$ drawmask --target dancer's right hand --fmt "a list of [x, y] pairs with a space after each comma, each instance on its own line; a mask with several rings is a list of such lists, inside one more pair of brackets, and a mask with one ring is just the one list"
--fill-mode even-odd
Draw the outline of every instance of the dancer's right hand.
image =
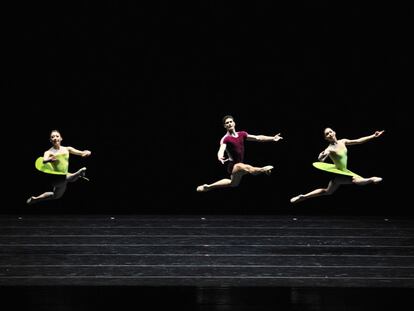
[[223, 165], [226, 161], [230, 160], [225, 158], [226, 157], [219, 157], [218, 159]]

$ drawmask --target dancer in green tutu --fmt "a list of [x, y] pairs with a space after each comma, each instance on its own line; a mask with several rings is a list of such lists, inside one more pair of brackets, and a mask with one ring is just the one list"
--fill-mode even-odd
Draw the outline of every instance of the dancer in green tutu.
[[[318, 160], [321, 161], [313, 163], [313, 166], [319, 169], [332, 173], [337, 175], [328, 183], [327, 188], [322, 188], [316, 189], [308, 193], [299, 195], [291, 198], [290, 203], [297, 203], [306, 199], [324, 195], [330, 195], [336, 191], [340, 185], [349, 184], [364, 185], [372, 183], [379, 183], [383, 179], [379, 177], [364, 178], [353, 172], [347, 169], [347, 145], [352, 145], [364, 143], [380, 136], [385, 132], [383, 131], [377, 131], [371, 135], [357, 139], [337, 139], [336, 134], [331, 128], [325, 128], [324, 133], [325, 139], [329, 142], [329, 146], [319, 154]], [[323, 162], [329, 157], [332, 160], [333, 164]]]
[[61, 145], [63, 138], [58, 130], [53, 130], [50, 134], [50, 140], [53, 146], [44, 153], [43, 157], [38, 158], [35, 163], [35, 167], [39, 170], [54, 177], [52, 183], [53, 187], [53, 191], [43, 193], [38, 196], [31, 196], [26, 202], [28, 205], [39, 201], [57, 199], [63, 196], [68, 182], [73, 182], [81, 178], [88, 180], [85, 176], [86, 171], [86, 167], [82, 168], [75, 173], [68, 173], [69, 161], [69, 155], [72, 154], [87, 157], [92, 153], [88, 150], [81, 151], [71, 147], [65, 147]]

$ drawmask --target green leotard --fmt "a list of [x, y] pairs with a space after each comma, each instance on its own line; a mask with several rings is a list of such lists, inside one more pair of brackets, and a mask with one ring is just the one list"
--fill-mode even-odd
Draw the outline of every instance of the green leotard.
[[61, 154], [54, 156], [56, 157], [56, 161], [51, 162], [43, 163], [43, 157], [40, 157], [36, 159], [35, 165], [36, 169], [45, 173], [59, 175], [64, 175], [68, 174], [69, 160], [69, 153], [65, 154]]
[[314, 161], [313, 166], [321, 170], [336, 174], [346, 175], [349, 176], [362, 178], [362, 177], [355, 173], [347, 169], [347, 150], [345, 147], [342, 152], [330, 155], [331, 160], [335, 163], [333, 164], [321, 162], [315, 162]]

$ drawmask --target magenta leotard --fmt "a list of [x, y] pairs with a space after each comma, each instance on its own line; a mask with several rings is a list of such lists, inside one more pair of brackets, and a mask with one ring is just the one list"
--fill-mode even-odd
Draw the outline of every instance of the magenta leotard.
[[220, 140], [220, 144], [226, 144], [226, 152], [229, 159], [227, 163], [227, 170], [230, 175], [233, 169], [234, 164], [244, 162], [244, 143], [248, 135], [248, 133], [244, 131], [240, 131], [236, 133], [237, 137], [232, 136], [227, 134]]

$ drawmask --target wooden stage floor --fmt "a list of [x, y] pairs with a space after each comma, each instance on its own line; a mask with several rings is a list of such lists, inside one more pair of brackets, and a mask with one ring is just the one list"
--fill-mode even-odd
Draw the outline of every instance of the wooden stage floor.
[[150, 286], [216, 286], [351, 287], [387, 287], [414, 288], [414, 220], [375, 217], [289, 216], [272, 215], [240, 216], [216, 215], [212, 216], [124, 215], [55, 215], [30, 216], [4, 215], [0, 218], [0, 285], [127, 285]]
[[268, 311], [266, 310], [336, 310], [345, 311], [405, 309], [414, 307], [414, 219], [352, 216], [221, 215], [1, 215], [0, 223], [0, 302], [10, 310], [85, 310], [144, 309]]

